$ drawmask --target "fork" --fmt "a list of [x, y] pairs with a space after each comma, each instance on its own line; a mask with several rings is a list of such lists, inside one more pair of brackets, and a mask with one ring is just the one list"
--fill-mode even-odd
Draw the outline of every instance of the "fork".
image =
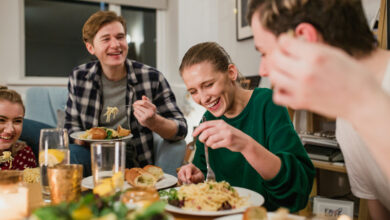
[[[209, 181], [215, 181], [216, 179], [215, 174], [211, 167], [209, 163], [208, 147], [204, 142], [204, 147], [206, 163], [207, 173], [206, 178], [206, 182]], [[206, 121], [205, 115], [204, 117], [203, 115], [201, 122], [202, 123]]]

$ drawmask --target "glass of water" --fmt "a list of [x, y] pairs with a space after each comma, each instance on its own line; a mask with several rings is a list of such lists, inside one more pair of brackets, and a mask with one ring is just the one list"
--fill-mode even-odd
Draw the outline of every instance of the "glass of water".
[[54, 128], [52, 129], [41, 129], [40, 135], [39, 150], [39, 162], [41, 174], [41, 179], [43, 198], [45, 202], [50, 202], [50, 192], [48, 180], [47, 169], [48, 167], [52, 167], [56, 165], [69, 164], [69, 141], [67, 129], [59, 128]]
[[112, 190], [121, 190], [123, 183], [124, 179], [125, 163], [125, 153], [126, 143], [121, 141], [115, 142], [99, 142], [91, 144], [91, 154], [92, 170], [94, 186], [98, 186], [100, 184], [105, 184], [109, 183], [115, 188]]

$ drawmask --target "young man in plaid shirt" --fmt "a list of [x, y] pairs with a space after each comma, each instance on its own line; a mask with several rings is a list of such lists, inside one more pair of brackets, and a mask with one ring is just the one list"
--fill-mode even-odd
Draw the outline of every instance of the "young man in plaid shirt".
[[[133, 137], [126, 150], [126, 167], [143, 166], [153, 163], [153, 131], [168, 140], [183, 140], [187, 133], [187, 125], [183, 115], [178, 107], [173, 93], [167, 81], [161, 72], [151, 67], [133, 60], [127, 59], [128, 49], [126, 38], [126, 25], [124, 19], [113, 12], [105, 11], [99, 11], [91, 16], [85, 23], [82, 31], [85, 44], [89, 53], [96, 56], [98, 60], [81, 65], [75, 68], [70, 76], [68, 85], [69, 95], [66, 110], [65, 128], [69, 129], [69, 134], [78, 131], [83, 131], [97, 126], [107, 127], [115, 129], [119, 125], [132, 131]], [[75, 140], [76, 145], [71, 145], [71, 163], [80, 163], [84, 165], [85, 176], [90, 174], [90, 151], [81, 140]], [[107, 122], [104, 114], [108, 106], [118, 107], [119, 111], [115, 118]]]

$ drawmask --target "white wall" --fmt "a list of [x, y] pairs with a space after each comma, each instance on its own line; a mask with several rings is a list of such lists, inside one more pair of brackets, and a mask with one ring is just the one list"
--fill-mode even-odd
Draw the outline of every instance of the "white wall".
[[[169, 75], [168, 79], [172, 86], [182, 109], [186, 114], [187, 121], [189, 125], [189, 134], [192, 134], [192, 127], [198, 124], [203, 113], [204, 109], [193, 102], [190, 97], [186, 94], [186, 90], [178, 71], [181, 60], [187, 50], [195, 44], [206, 41], [215, 41], [225, 48], [243, 75], [256, 75], [258, 72], [258, 67], [260, 56], [254, 49], [253, 39], [241, 41], [236, 41], [236, 29], [235, 0], [179, 0], [178, 2], [178, 41], [174, 43], [173, 48], [178, 50], [176, 61], [170, 64], [176, 65], [168, 68], [173, 71]], [[269, 87], [268, 80], [263, 80], [264, 86]], [[187, 141], [191, 141], [192, 137], [188, 136]]]
[[227, 52], [231, 55], [233, 62], [235, 62], [243, 75], [256, 75], [258, 72], [258, 64], [260, 59], [260, 55], [254, 49], [253, 39], [241, 41], [236, 41], [236, 16], [234, 12], [235, 6], [235, 0], [186, 0], [179, 2], [179, 59], [181, 59], [186, 51], [192, 46], [197, 43], [207, 41], [215, 41], [225, 48]]
[[31, 77], [27, 80], [24, 76], [25, 67], [24, 62], [24, 23], [23, 0], [0, 0], [0, 31], [1, 29], [0, 38], [0, 84], [5, 85], [21, 93], [22, 97], [25, 97], [26, 89], [32, 86], [66, 86], [67, 82], [67, 78], [49, 78]]
[[22, 45], [20, 45], [21, 39], [20, 28], [21, 16], [18, 16], [19, 12], [19, 1], [7, 0], [2, 0], [0, 3], [0, 28], [1, 32], [0, 37], [0, 83], [5, 84], [11, 77], [15, 76], [15, 77], [19, 76], [20, 71], [21, 56]]

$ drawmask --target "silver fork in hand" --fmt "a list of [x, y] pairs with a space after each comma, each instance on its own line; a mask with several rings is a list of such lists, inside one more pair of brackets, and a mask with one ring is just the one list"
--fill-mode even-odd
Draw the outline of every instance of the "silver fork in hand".
[[[212, 169], [210, 166], [209, 161], [208, 148], [206, 144], [204, 142], [204, 147], [206, 163], [207, 173], [206, 177], [206, 181], [214, 181], [216, 180], [214, 171]], [[201, 121], [202, 123], [206, 121], [206, 120], [205, 116], [203, 116]]]

